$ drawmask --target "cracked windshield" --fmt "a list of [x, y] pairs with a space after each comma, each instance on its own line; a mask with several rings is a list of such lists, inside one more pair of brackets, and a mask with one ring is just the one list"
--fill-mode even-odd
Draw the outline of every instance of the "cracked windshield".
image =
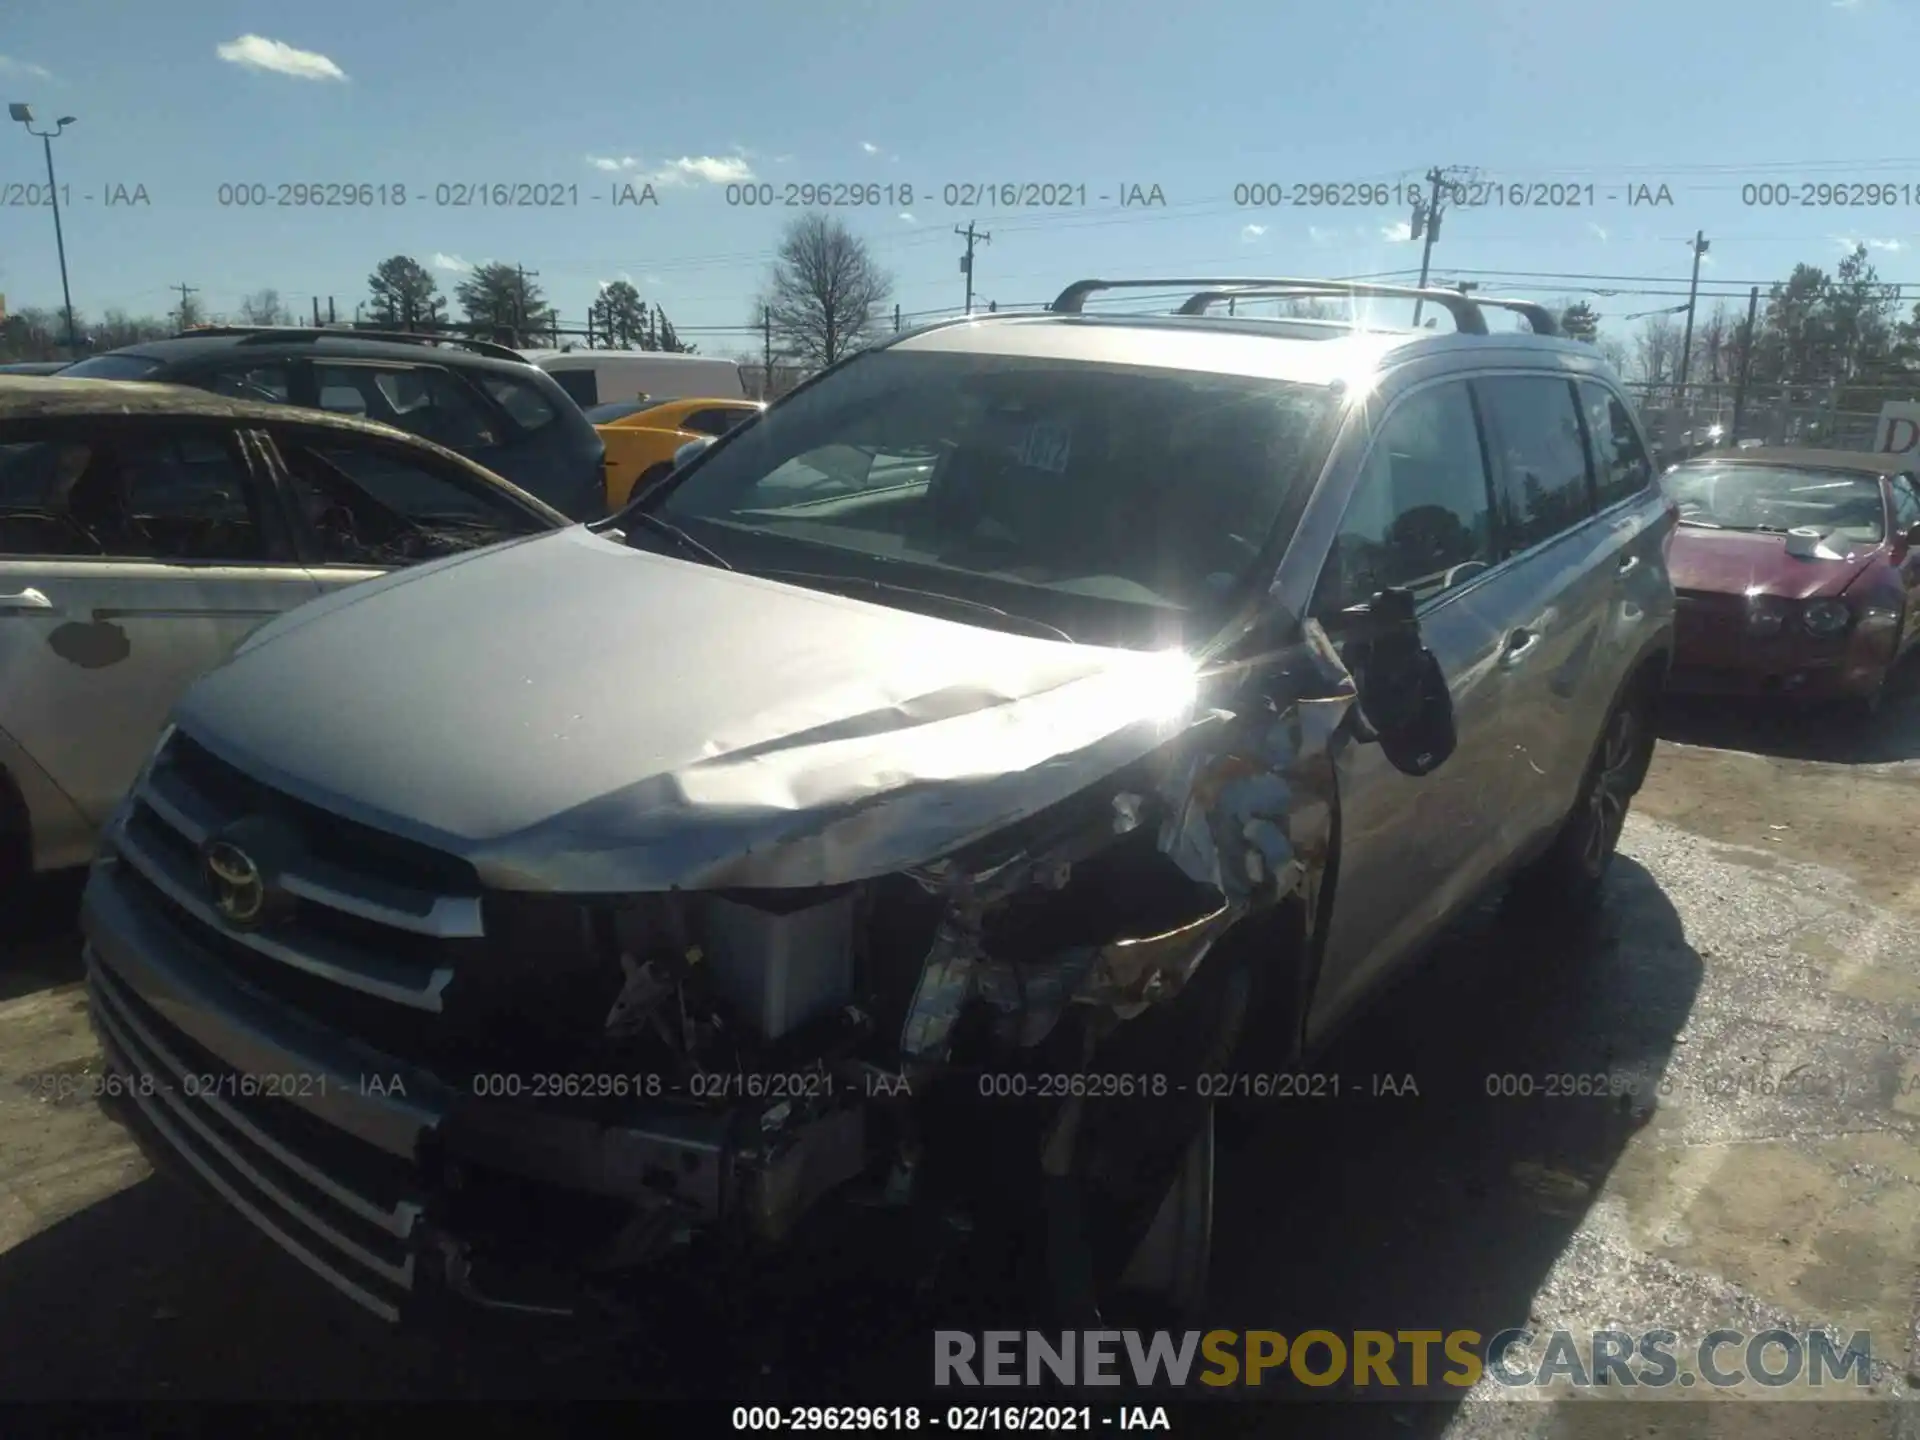
[[1917, 0], [1301, 7], [748, 0], [724, 19], [588, 0], [561, 5], [0, 2], [0, 1396], [61, 1431], [141, 1428], [131, 1404], [270, 1425], [317, 1401], [372, 1429], [394, 1401], [617, 1405], [651, 1434], [1041, 1432], [1448, 1439], [1920, 1434], [1920, 232], [1920, 144], [1903, 138], [1897, 58], [1920, 45]]

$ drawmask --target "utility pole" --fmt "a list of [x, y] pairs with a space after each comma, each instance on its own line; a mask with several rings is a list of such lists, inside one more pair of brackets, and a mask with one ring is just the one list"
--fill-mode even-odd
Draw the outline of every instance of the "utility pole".
[[896, 302], [893, 308], [893, 330], [896, 334], [900, 332], [902, 316], [900, 304]]
[[[1418, 287], [1425, 289], [1428, 279], [1433, 245], [1437, 239], [1441, 215], [1440, 199], [1441, 188], [1445, 178], [1441, 168], [1436, 166], [1430, 169], [1426, 177], [1430, 185], [1430, 196], [1424, 208], [1416, 201], [1413, 229], [1414, 236], [1425, 235]], [[1417, 301], [1412, 322], [1415, 328], [1419, 328], [1424, 301]]]
[[966, 278], [965, 295], [965, 314], [970, 316], [972, 312], [974, 280], [974, 254], [976, 243], [990, 243], [991, 235], [983, 231], [976, 234], [974, 222], [970, 221], [964, 232], [955, 226], [955, 233], [964, 237], [967, 243], [965, 252], [960, 262], [960, 268]]
[[761, 400], [766, 400], [771, 397], [773, 354], [772, 323], [770, 306], [763, 306], [762, 328], [763, 332], [763, 375]]
[[337, 317], [335, 308], [334, 297], [328, 296], [328, 324], [332, 325], [337, 323]]
[[527, 288], [526, 283], [529, 277], [538, 278], [539, 272], [528, 272], [523, 265], [517, 265], [516, 269], [519, 279], [519, 284], [515, 297], [515, 323], [514, 327], [517, 340], [524, 345], [526, 338], [526, 324], [527, 320], [526, 307]]
[[181, 301], [178, 313], [180, 328], [184, 330], [187, 326], [188, 306], [188, 297], [194, 293], [198, 293], [197, 287], [192, 287], [184, 283], [168, 287], [179, 291], [181, 295]]
[[313, 328], [320, 328], [319, 307], [319, 299], [317, 294], [310, 297], [312, 309], [312, 320]]
[[1709, 245], [1702, 231], [1697, 231], [1693, 243], [1693, 262], [1677, 385], [1678, 394], [1676, 398], [1684, 405], [1690, 360], [1691, 344], [1694, 324], [1701, 257], [1707, 252]]
[[1740, 375], [1735, 395], [1729, 445], [1736, 445], [1739, 440], [1756, 336], [1756, 324], [1759, 287], [1754, 285], [1750, 290], [1749, 305], [1743, 337]]

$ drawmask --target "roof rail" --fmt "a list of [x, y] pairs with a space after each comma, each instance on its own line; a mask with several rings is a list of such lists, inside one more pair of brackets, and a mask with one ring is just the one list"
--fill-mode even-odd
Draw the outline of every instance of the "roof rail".
[[[1197, 292], [1186, 300], [1174, 313], [1181, 315], [1201, 315], [1223, 300], [1244, 299], [1302, 299], [1347, 296], [1350, 292], [1344, 289], [1316, 288], [1266, 288], [1242, 287]], [[1360, 328], [1356, 322], [1332, 320], [1325, 323], [1346, 324], [1353, 328]], [[1282, 317], [1287, 318], [1311, 318], [1307, 317]]]
[[[1325, 281], [1290, 281], [1269, 286], [1225, 285], [1220, 289], [1198, 292], [1189, 298], [1176, 313], [1186, 315], [1204, 314], [1210, 306], [1224, 299], [1241, 298], [1306, 298], [1320, 296], [1378, 295], [1390, 291], [1401, 297], [1416, 295], [1445, 304], [1449, 295], [1459, 299], [1461, 292], [1429, 289], [1424, 291], [1399, 287], [1375, 286], [1361, 282]], [[1526, 319], [1533, 333], [1559, 337], [1563, 332], [1556, 318], [1548, 308], [1533, 302], [1508, 298], [1467, 295], [1466, 299], [1476, 306], [1488, 306], [1518, 312]], [[1486, 333], [1482, 330], [1468, 333]]]
[[345, 324], [330, 326], [268, 326], [212, 325], [189, 328], [175, 334], [177, 339], [209, 337], [242, 337], [242, 343], [268, 344], [278, 341], [310, 341], [343, 336], [386, 342], [457, 346], [487, 357], [526, 363], [521, 353], [506, 346], [461, 336], [420, 332], [374, 330]]
[[1476, 304], [1519, 312], [1528, 322], [1532, 333], [1549, 336], [1560, 336], [1564, 333], [1556, 317], [1550, 309], [1535, 302], [1499, 297], [1474, 296]]
[[1258, 277], [1254, 278], [1193, 278], [1110, 280], [1086, 279], [1067, 286], [1049, 307], [1055, 313], [1082, 314], [1085, 297], [1098, 291], [1113, 289], [1195, 289], [1207, 291], [1277, 290], [1304, 298], [1313, 295], [1416, 299], [1446, 307], [1461, 333], [1488, 334], [1484, 318], [1473, 299], [1461, 292], [1356, 282], [1290, 277]]

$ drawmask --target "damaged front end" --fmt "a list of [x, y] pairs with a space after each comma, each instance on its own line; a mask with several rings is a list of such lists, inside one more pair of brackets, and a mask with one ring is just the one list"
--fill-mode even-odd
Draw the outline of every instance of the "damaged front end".
[[[1236, 947], [1233, 962], [1267, 967], [1254, 988], [1296, 1040], [1337, 824], [1330, 744], [1353, 700], [1353, 681], [1314, 625], [1285, 666], [1289, 691], [1249, 701], [1231, 674], [1202, 681], [1199, 703], [1154, 747], [1071, 794], [927, 864], [829, 886], [684, 890], [600, 899], [527, 895], [490, 900], [488, 950], [456, 977], [430, 1067], [462, 1097], [431, 1139], [436, 1226], [456, 1288], [497, 1303], [540, 1303], [483, 1280], [488, 1257], [540, 1258], [560, 1270], [612, 1277], [656, 1264], [679, 1246], [714, 1244], [747, 1257], [784, 1244], [827, 1197], [885, 1209], [946, 1208], [1010, 1179], [1093, 1173], [1086, 1108], [1135, 1093], [1107, 1076], [1191, 1073], [1217, 1036], [1154, 1026], [1222, 949], [1261, 925], [1263, 944]], [[1029, 1100], [1030, 1128], [1001, 1123], [1009, 1097]]]

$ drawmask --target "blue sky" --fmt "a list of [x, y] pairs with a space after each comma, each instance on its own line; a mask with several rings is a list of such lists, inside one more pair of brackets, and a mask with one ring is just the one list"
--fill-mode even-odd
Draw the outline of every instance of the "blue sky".
[[[301, 307], [330, 294], [349, 315], [376, 260], [401, 251], [434, 265], [449, 292], [460, 264], [499, 258], [526, 265], [573, 324], [601, 282], [628, 276], [709, 354], [756, 348], [756, 336], [710, 331], [744, 324], [787, 211], [727, 205], [726, 183], [913, 186], [914, 200], [840, 211], [888, 269], [907, 313], [957, 308], [964, 296], [955, 226], [973, 219], [994, 238], [978, 254], [976, 294], [1010, 304], [1044, 300], [1071, 278], [1096, 274], [1355, 274], [1419, 266], [1403, 208], [1237, 207], [1236, 184], [1414, 180], [1432, 164], [1477, 165], [1486, 180], [1594, 186], [1594, 208], [1483, 208], [1450, 214], [1433, 256], [1436, 276], [1484, 279], [1486, 289], [1556, 297], [1600, 289], [1684, 292], [1696, 228], [1712, 241], [1702, 274], [1710, 290], [1781, 278], [1798, 259], [1831, 263], [1853, 237], [1870, 242], [1883, 279], [1920, 282], [1920, 146], [1893, 58], [1914, 52], [1920, 17], [1910, 0], [1618, 0], [1601, 8], [1522, 0], [1345, 0], [1342, 4], [844, 0], [658, 8], [608, 0], [281, 3], [6, 0], [0, 31], [0, 98], [79, 120], [56, 144], [75, 306], [162, 314], [184, 281], [216, 312], [269, 285]], [[11, 308], [59, 303], [51, 218], [44, 209], [0, 206], [0, 289]], [[405, 207], [246, 209], [219, 204], [221, 184], [399, 184]], [[1745, 184], [1904, 184], [1903, 204], [1871, 209], [1744, 205]], [[577, 206], [514, 210], [436, 205], [437, 186], [477, 182], [579, 186]], [[1087, 187], [1087, 204], [1063, 209], [948, 205], [945, 187], [1000, 180]], [[44, 180], [40, 144], [12, 125], [0, 134], [0, 186]], [[1610, 332], [1673, 296], [1591, 295]], [[659, 205], [614, 208], [608, 187], [652, 177]], [[1160, 187], [1165, 206], [1121, 207], [1122, 186]], [[111, 186], [146, 187], [147, 206], [107, 206]], [[1670, 191], [1672, 205], [1628, 206], [1629, 190]], [[1650, 278], [1579, 283], [1519, 271]]]

